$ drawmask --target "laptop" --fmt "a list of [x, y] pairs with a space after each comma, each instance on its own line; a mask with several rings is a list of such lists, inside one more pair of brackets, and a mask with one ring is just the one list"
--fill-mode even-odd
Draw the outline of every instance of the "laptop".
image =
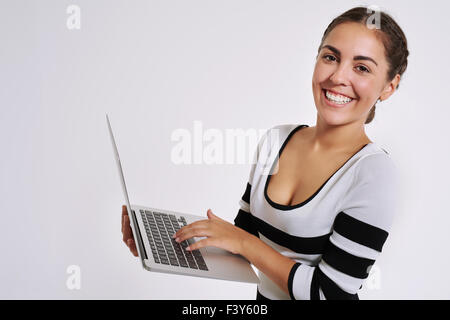
[[149, 271], [218, 279], [251, 283], [259, 283], [259, 279], [250, 264], [243, 256], [231, 253], [223, 249], [215, 247], [205, 247], [189, 252], [184, 249], [189, 245], [204, 238], [190, 238], [178, 244], [171, 236], [180, 228], [199, 220], [207, 219], [206, 215], [200, 216], [168, 210], [130, 204], [119, 154], [108, 115], [106, 116], [109, 132], [123, 191], [130, 219], [130, 223], [142, 267]]

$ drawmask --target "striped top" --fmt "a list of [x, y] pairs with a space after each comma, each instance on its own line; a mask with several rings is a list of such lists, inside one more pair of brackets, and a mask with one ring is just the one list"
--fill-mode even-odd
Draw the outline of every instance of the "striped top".
[[278, 171], [278, 159], [291, 136], [297, 131], [309, 125], [288, 124], [271, 127], [260, 139], [256, 150], [245, 191], [239, 202], [240, 209], [234, 221], [235, 225], [253, 234], [282, 254], [296, 261], [290, 272], [288, 282], [289, 296], [269, 278], [259, 271], [258, 297], [264, 297], [270, 299], [297, 299], [301, 300], [318, 299], [359, 299], [357, 294], [387, 239], [396, 209], [397, 201], [397, 168], [387, 152], [372, 142], [367, 144], [351, 157], [332, 175], [323, 184], [319, 189], [306, 200], [294, 205], [284, 205], [273, 202], [267, 195], [267, 187], [271, 176]]

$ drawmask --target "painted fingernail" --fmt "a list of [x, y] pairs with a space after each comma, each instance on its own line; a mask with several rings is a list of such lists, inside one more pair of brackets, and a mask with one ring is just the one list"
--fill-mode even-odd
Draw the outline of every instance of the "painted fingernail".
[[187, 248], [186, 246], [186, 251], [191, 251], [191, 249], [189, 245]]
[[177, 242], [180, 242], [180, 239], [178, 237], [174, 240]]

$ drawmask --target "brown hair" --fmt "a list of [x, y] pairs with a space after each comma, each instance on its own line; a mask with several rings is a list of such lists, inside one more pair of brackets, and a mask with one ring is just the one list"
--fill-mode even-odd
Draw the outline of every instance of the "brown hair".
[[[407, 60], [409, 53], [407, 46], [407, 40], [403, 31], [390, 15], [379, 10], [380, 19], [379, 24], [380, 29], [372, 29], [377, 31], [384, 46], [385, 50], [385, 55], [389, 65], [389, 68], [387, 74], [387, 80], [390, 81], [398, 74], [402, 76], [406, 69], [408, 64]], [[325, 39], [334, 28], [340, 24], [347, 22], [355, 22], [367, 25], [368, 18], [372, 17], [374, 13], [369, 8], [361, 7], [355, 7], [345, 12], [333, 20], [328, 26], [323, 35], [318, 51], [319, 53]], [[373, 119], [375, 115], [375, 111], [376, 103], [371, 109], [365, 123], [366, 124], [370, 123]]]

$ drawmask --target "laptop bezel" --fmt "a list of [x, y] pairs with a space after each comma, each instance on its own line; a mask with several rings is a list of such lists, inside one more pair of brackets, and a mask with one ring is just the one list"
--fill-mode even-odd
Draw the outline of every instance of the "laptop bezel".
[[120, 158], [116, 142], [113, 133], [112, 127], [107, 113], [106, 118], [109, 131], [110, 138], [112, 145], [119, 174], [120, 179], [129, 217], [131, 217], [130, 222], [131, 227], [133, 235], [136, 245], [139, 257], [141, 261], [142, 265], [144, 269], [148, 269], [145, 262], [146, 258], [144, 256], [143, 252], [147, 252], [144, 248], [144, 244], [142, 239], [136, 214], [132, 209], [130, 203], [125, 181]]

